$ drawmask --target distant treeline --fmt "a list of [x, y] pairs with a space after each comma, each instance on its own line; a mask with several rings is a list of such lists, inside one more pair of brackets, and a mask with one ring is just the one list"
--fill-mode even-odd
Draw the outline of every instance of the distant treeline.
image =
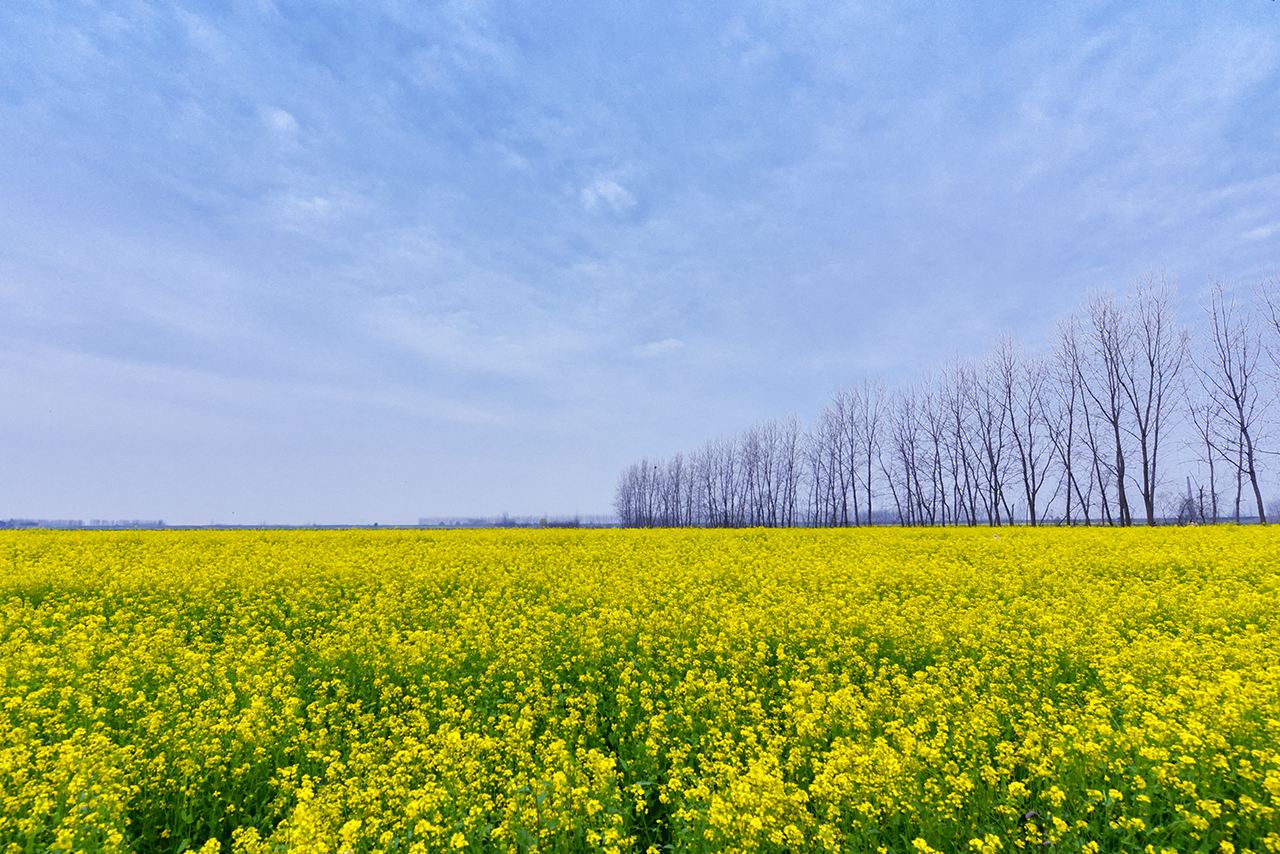
[[497, 517], [450, 517], [420, 518], [418, 527], [456, 529], [501, 528], [588, 528], [617, 527], [617, 520], [610, 516], [600, 515], [548, 516], [513, 516], [504, 514]]
[[166, 527], [163, 520], [113, 520], [91, 519], [87, 521], [80, 519], [40, 519], [12, 518], [0, 521], [0, 529], [78, 529], [82, 528], [101, 529], [150, 529]]
[[590, 528], [617, 527], [617, 521], [613, 516], [599, 515], [550, 516], [513, 516], [505, 515], [494, 517], [469, 517], [419, 518], [417, 525], [382, 525], [378, 523], [348, 524], [243, 524], [215, 523], [188, 525], [168, 525], [162, 520], [36, 519], [17, 518], [0, 520], [0, 529], [160, 529], [189, 530], [200, 529], [223, 530], [338, 530], [354, 528], [369, 529], [387, 528], [400, 529], [426, 528], [463, 529], [499, 528]]
[[[639, 461], [625, 468], [616, 487], [615, 510], [623, 526], [846, 526], [889, 522], [905, 525], [1106, 524], [1267, 520], [1260, 478], [1263, 461], [1275, 457], [1276, 399], [1280, 383], [1280, 280], [1265, 282], [1243, 299], [1215, 284], [1205, 302], [1194, 336], [1177, 319], [1175, 291], [1162, 278], [1148, 277], [1122, 297], [1094, 294], [1080, 312], [1061, 321], [1055, 339], [1040, 353], [1028, 353], [1006, 335], [984, 361], [958, 361], [910, 386], [889, 390], [870, 380], [837, 394], [811, 426], [792, 418], [766, 421], [733, 438], [712, 440], [690, 453]], [[1161, 491], [1173, 449], [1183, 451], [1174, 492]]]

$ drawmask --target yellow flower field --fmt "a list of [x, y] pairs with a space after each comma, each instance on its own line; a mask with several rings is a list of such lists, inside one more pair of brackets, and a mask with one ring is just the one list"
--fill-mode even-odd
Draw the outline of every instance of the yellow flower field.
[[1269, 529], [470, 532], [188, 532], [0, 534], [0, 841], [2, 850], [402, 851], [495, 850], [1280, 851], [1280, 537]]

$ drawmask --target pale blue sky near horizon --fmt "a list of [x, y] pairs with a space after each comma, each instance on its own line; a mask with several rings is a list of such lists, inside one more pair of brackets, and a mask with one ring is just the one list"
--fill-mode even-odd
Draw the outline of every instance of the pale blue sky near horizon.
[[12, 0], [0, 9], [0, 517], [163, 518], [171, 522], [408, 523], [424, 516], [608, 513], [618, 469], [635, 458], [681, 450], [771, 416], [814, 417], [835, 390], [863, 378], [906, 381], [955, 357], [981, 357], [1005, 331], [1036, 347], [1091, 288], [1121, 288], [1151, 270], [1177, 281], [1189, 320], [1212, 279], [1247, 288], [1280, 266], [1280, 3], [909, 4], [295, 3], [36, 2]]

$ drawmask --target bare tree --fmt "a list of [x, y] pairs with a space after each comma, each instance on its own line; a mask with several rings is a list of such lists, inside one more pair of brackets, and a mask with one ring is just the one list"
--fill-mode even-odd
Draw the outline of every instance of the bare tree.
[[634, 527], [651, 527], [660, 523], [659, 507], [660, 501], [659, 467], [645, 459], [628, 467], [620, 477], [615, 496], [615, 509], [622, 525]]
[[1155, 524], [1155, 502], [1158, 483], [1158, 464], [1162, 438], [1171, 419], [1176, 398], [1176, 385], [1187, 350], [1187, 333], [1178, 326], [1172, 305], [1173, 291], [1164, 280], [1153, 278], [1139, 284], [1133, 295], [1130, 317], [1124, 327], [1134, 342], [1126, 357], [1118, 362], [1118, 379], [1132, 416], [1127, 430], [1138, 446], [1141, 478], [1139, 485], [1148, 526]]
[[[1083, 314], [1062, 321], [1052, 351], [1044, 358], [1030, 357], [1006, 337], [979, 368], [959, 361], [931, 378], [891, 394], [868, 381], [836, 395], [807, 431], [795, 418], [762, 422], [736, 436], [706, 443], [695, 452], [635, 462], [620, 473], [614, 501], [620, 523], [633, 526], [862, 525], [887, 516], [874, 503], [890, 501], [901, 525], [1008, 524], [1025, 518], [1032, 526], [1060, 516], [1066, 524], [1132, 524], [1129, 487], [1140, 492], [1146, 523], [1155, 524], [1158, 505], [1183, 518], [1218, 519], [1233, 512], [1238, 521], [1249, 492], [1261, 522], [1266, 520], [1259, 473], [1270, 453], [1267, 412], [1275, 394], [1267, 388], [1268, 359], [1280, 383], [1280, 278], [1261, 285], [1256, 310], [1236, 302], [1217, 285], [1205, 308], [1209, 332], [1191, 360], [1190, 378], [1184, 374], [1189, 338], [1175, 321], [1175, 290], [1159, 279], [1141, 282], [1123, 305], [1105, 294], [1091, 297]], [[1200, 496], [1191, 487], [1171, 505], [1162, 489], [1170, 436], [1185, 440]], [[1222, 471], [1235, 474], [1234, 507], [1228, 507], [1230, 488]], [[1181, 412], [1189, 414], [1187, 430], [1176, 429]]]
[[614, 507], [620, 524], [625, 527], [632, 527], [636, 525], [636, 518], [635, 497], [632, 479], [634, 464], [623, 470], [619, 477], [615, 492]]
[[1273, 380], [1280, 384], [1280, 276], [1264, 281], [1259, 288], [1261, 302], [1264, 309], [1265, 325], [1268, 331], [1268, 340], [1266, 347], [1272, 363], [1274, 373]]
[[893, 396], [889, 412], [887, 437], [888, 441], [888, 460], [882, 459], [881, 466], [896, 507], [900, 524], [915, 525], [923, 523], [918, 459], [920, 436], [920, 423], [916, 390], [908, 388], [899, 391]]
[[988, 524], [997, 526], [1012, 519], [1005, 490], [1008, 462], [1009, 432], [1008, 409], [1006, 405], [998, 354], [989, 359], [981, 372], [975, 374], [975, 381], [971, 389], [970, 407], [974, 417], [974, 428], [971, 432], [971, 442], [982, 482], [981, 500]]
[[952, 507], [950, 500], [945, 458], [949, 421], [945, 398], [945, 389], [941, 380], [932, 377], [927, 383], [922, 408], [923, 427], [925, 435], [929, 485], [928, 514], [931, 524], [947, 525], [951, 521]]
[[1225, 428], [1219, 436], [1227, 451], [1226, 458], [1234, 464], [1237, 481], [1236, 517], [1239, 521], [1239, 502], [1243, 484], [1246, 479], [1253, 491], [1260, 523], [1266, 524], [1265, 509], [1258, 480], [1259, 422], [1268, 402], [1260, 398], [1258, 367], [1261, 344], [1255, 322], [1248, 310], [1226, 294], [1219, 282], [1214, 287], [1205, 310], [1210, 326], [1210, 335], [1206, 350], [1195, 364], [1200, 383], [1216, 409], [1220, 424]]
[[1023, 357], [1012, 340], [1006, 337], [998, 345], [995, 355], [999, 384], [1021, 475], [1028, 522], [1033, 526], [1039, 523], [1038, 500], [1045, 481], [1050, 458], [1049, 453], [1050, 443], [1046, 414], [1045, 389], [1048, 379], [1048, 374], [1042, 361]]
[[803, 430], [798, 419], [793, 416], [778, 423], [777, 430], [779, 507], [779, 524], [790, 527], [798, 523], [799, 499], [803, 472], [802, 461]]
[[824, 526], [838, 525], [840, 502], [837, 495], [835, 470], [839, 468], [837, 443], [842, 432], [838, 423], [838, 418], [829, 405], [820, 415], [814, 427], [806, 434], [805, 451], [809, 490], [809, 515], [813, 524]]
[[885, 392], [880, 384], [865, 380], [857, 394], [858, 409], [851, 414], [855, 424], [855, 434], [859, 440], [858, 451], [866, 476], [862, 484], [865, 497], [866, 524], [872, 524], [874, 487], [873, 465], [880, 456], [881, 450], [881, 432], [884, 418]]
[[1110, 296], [1096, 295], [1089, 300], [1088, 311], [1092, 369], [1084, 374], [1084, 387], [1094, 406], [1094, 411], [1104, 422], [1111, 438], [1114, 463], [1112, 470], [1114, 476], [1120, 526], [1131, 525], [1131, 514], [1125, 486], [1126, 474], [1123, 435], [1128, 432], [1126, 399], [1122, 379], [1126, 364], [1132, 357], [1132, 341], [1125, 315]]
[[678, 453], [667, 462], [664, 486], [666, 494], [667, 515], [668, 519], [667, 524], [674, 527], [681, 527], [686, 525], [686, 518], [688, 510], [685, 504], [685, 493], [687, 477], [684, 454]]
[[829, 525], [850, 525], [851, 503], [857, 501], [854, 475], [857, 464], [857, 452], [854, 446], [853, 413], [857, 402], [851, 393], [843, 391], [837, 394], [829, 406], [824, 410], [820, 419], [818, 432], [822, 445], [822, 470], [825, 481], [823, 485], [824, 499], [824, 509]]
[[765, 510], [771, 461], [768, 457], [769, 449], [763, 444], [760, 427], [752, 427], [743, 434], [737, 448], [741, 486], [744, 492], [742, 506], [744, 510], [742, 524], [753, 526], [766, 524]]
[[1058, 335], [1049, 366], [1049, 395], [1052, 412], [1049, 418], [1049, 437], [1059, 462], [1064, 483], [1064, 519], [1068, 525], [1074, 524], [1073, 506], [1078, 507], [1085, 524], [1091, 524], [1090, 514], [1093, 480], [1089, 467], [1083, 486], [1078, 467], [1080, 461], [1077, 449], [1082, 423], [1088, 419], [1088, 410], [1082, 386], [1083, 355], [1081, 349], [1079, 322], [1072, 315], [1059, 325]]
[[840, 453], [835, 456], [842, 469], [836, 476], [842, 490], [841, 503], [841, 525], [859, 525], [859, 488], [861, 467], [860, 462], [861, 427], [859, 413], [863, 407], [863, 388], [855, 388], [838, 393], [835, 402], [838, 417], [835, 425], [842, 431], [837, 443]]
[[978, 480], [976, 476], [977, 464], [971, 453], [970, 434], [972, 427], [972, 419], [969, 407], [974, 382], [972, 365], [958, 362], [943, 374], [939, 388], [939, 406], [945, 423], [942, 441], [952, 493], [953, 519], [957, 525], [962, 521], [972, 526], [977, 524]]
[[[1187, 411], [1195, 431], [1193, 443], [1197, 460], [1206, 466], [1207, 476], [1200, 484], [1199, 514], [1203, 520], [1216, 524], [1219, 520], [1219, 499], [1215, 462], [1223, 457], [1217, 438], [1219, 431], [1217, 423], [1218, 408], [1211, 398], [1198, 385], [1194, 388], [1184, 380], [1183, 387]], [[1207, 481], [1209, 496], [1209, 508], [1205, 509], [1203, 493]]]

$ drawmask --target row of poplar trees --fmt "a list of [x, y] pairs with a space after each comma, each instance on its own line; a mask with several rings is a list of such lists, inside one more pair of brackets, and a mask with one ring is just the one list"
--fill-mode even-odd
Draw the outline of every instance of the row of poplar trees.
[[1178, 293], [1162, 277], [1148, 277], [1121, 297], [1100, 293], [1059, 324], [1055, 339], [1035, 354], [1005, 336], [985, 360], [956, 362], [911, 385], [891, 390], [869, 380], [839, 393], [807, 428], [794, 418], [759, 423], [737, 437], [712, 440], [690, 453], [638, 461], [622, 471], [614, 505], [622, 526], [770, 526], [1081, 524], [1127, 525], [1267, 518], [1260, 474], [1272, 450], [1280, 372], [1280, 279], [1264, 283], [1246, 294], [1212, 286], [1193, 334], [1178, 321]]

